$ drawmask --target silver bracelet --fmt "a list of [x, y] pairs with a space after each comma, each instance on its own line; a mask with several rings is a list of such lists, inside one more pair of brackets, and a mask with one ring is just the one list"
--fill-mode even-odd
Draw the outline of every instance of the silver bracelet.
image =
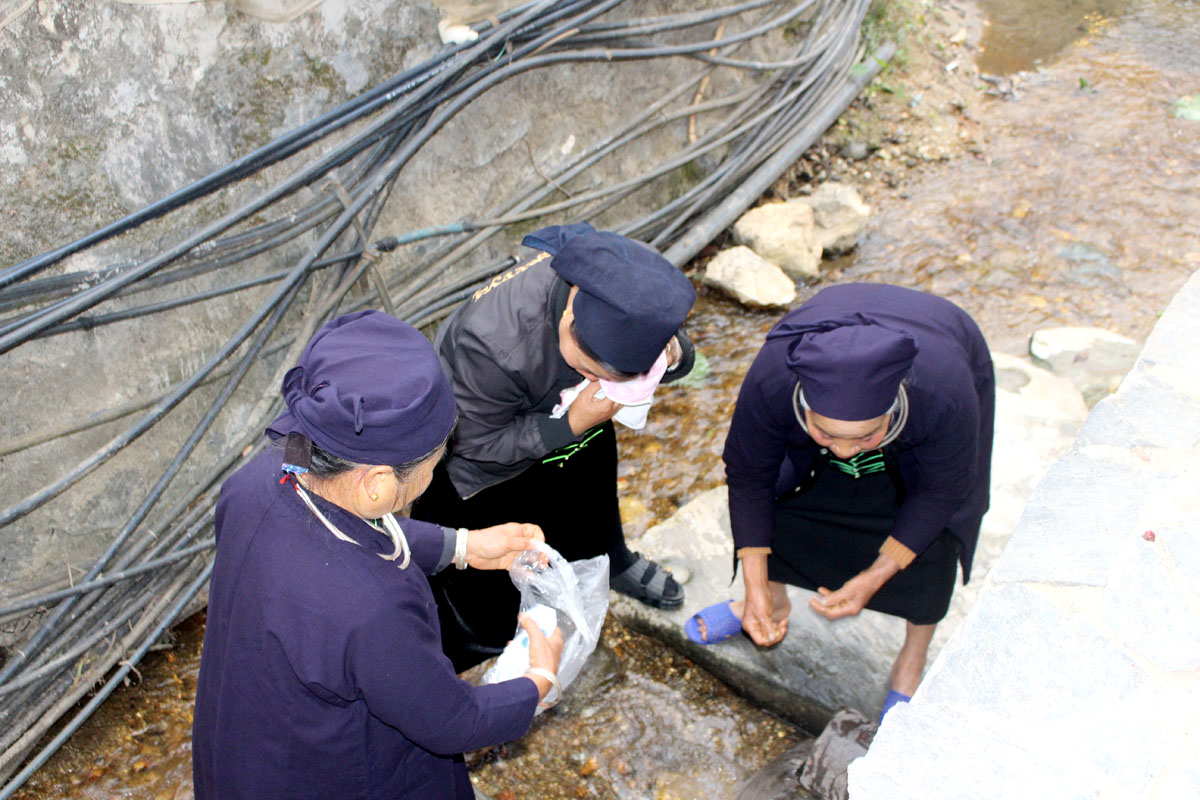
[[468, 566], [466, 558], [468, 530], [465, 528], [458, 528], [456, 532], [455, 549], [453, 563], [458, 570], [465, 570]]
[[561, 700], [562, 694], [562, 687], [556, 675], [548, 670], [540, 667], [529, 667], [524, 674], [528, 675], [532, 674], [546, 679], [551, 685], [551, 690], [539, 704], [544, 708], [549, 708], [554, 706]]

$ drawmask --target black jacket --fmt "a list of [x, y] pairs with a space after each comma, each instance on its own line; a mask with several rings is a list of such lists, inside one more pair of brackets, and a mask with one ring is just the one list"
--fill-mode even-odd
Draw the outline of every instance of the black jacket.
[[[451, 381], [460, 415], [446, 469], [459, 495], [463, 498], [517, 475], [554, 450], [582, 438], [573, 434], [566, 415], [556, 419], [549, 417], [563, 390], [579, 383], [583, 378], [566, 363], [559, 351], [558, 323], [565, 308], [571, 286], [550, 267], [550, 254], [540, 252], [497, 277], [476, 292], [439, 328], [434, 346]], [[683, 358], [664, 377], [664, 381], [676, 380], [691, 371], [695, 350], [680, 331]]]

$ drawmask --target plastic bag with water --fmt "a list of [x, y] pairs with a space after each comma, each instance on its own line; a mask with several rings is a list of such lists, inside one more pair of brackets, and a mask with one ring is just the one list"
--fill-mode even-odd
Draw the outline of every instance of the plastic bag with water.
[[[528, 612], [540, 606], [553, 609], [556, 614], [558, 627], [562, 629], [564, 644], [557, 676], [564, 691], [577, 676], [598, 642], [608, 605], [609, 560], [607, 555], [568, 563], [556, 550], [540, 542], [537, 549], [521, 553], [509, 569], [510, 576], [521, 595], [520, 611]], [[513, 641], [482, 678], [484, 683], [494, 683], [518, 677], [529, 667], [527, 634], [517, 623]], [[540, 627], [546, 627], [543, 618], [546, 612], [539, 610], [534, 616]]]

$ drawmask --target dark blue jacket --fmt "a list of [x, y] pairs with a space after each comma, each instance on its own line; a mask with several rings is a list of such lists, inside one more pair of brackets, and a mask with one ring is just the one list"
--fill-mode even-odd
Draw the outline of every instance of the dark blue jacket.
[[[907, 496], [890, 535], [919, 555], [946, 528], [962, 543], [963, 581], [968, 580], [982, 517], [988, 508], [994, 416], [994, 373], [986, 342], [973, 320], [953, 303], [921, 292], [888, 285], [848, 284], [826, 288], [780, 321], [810, 323], [858, 312], [915, 336], [919, 350], [906, 384], [911, 411], [905, 428], [889, 449], [896, 453]], [[724, 451], [734, 547], [771, 546], [774, 498], [797, 485], [800, 477], [809, 471], [819, 448], [800, 426], [793, 410], [792, 398], [797, 379], [785, 362], [791, 337], [767, 340], [752, 365], [741, 387]]]
[[363, 546], [336, 540], [303, 503], [290, 484], [280, 485], [281, 451], [269, 448], [225, 481], [216, 514], [217, 555], [212, 577], [194, 720], [192, 752], [197, 800], [459, 798], [474, 797], [458, 753], [519, 738], [529, 728], [538, 698], [535, 684], [527, 678], [476, 688], [457, 678], [442, 650], [437, 613], [425, 572], [438, 566], [445, 545], [440, 526], [400, 519], [413, 553], [412, 564], [404, 571], [376, 554], [393, 550], [390, 541], [359, 519], [313, 495], [314, 502], [337, 527]]

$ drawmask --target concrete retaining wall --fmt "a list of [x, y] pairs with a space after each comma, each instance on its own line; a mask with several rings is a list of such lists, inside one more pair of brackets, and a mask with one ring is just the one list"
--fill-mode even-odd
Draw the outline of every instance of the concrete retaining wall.
[[[175, 190], [435, 54], [442, 46], [436, 30], [441, 9], [429, 0], [325, 0], [292, 23], [265, 24], [221, 3], [132, 5], [76, 0], [46, 0], [30, 7], [3, 30], [8, 43], [0, 52], [0, 198], [7, 220], [0, 242], [0, 266], [8, 266], [73, 240]], [[567, 63], [522, 74], [487, 91], [451, 119], [402, 171], [372, 238], [477, 216], [589, 149], [697, 71], [696, 61], [674, 57], [651, 62]], [[15, 440], [162, 392], [196, 371], [274, 288], [262, 287], [115, 325], [34, 340], [4, 355], [6, 378], [0, 441]], [[129, 516], [215, 397], [218, 384], [199, 391], [140, 439], [50, 504], [0, 529], [0, 600], [80, 575]], [[309, 151], [184, 209], [67, 260], [46, 274], [91, 270], [159, 253], [316, 156]], [[50, 484], [131, 426], [132, 416], [1, 457], [0, 508], [7, 508]], [[262, 394], [274, 396], [282, 354], [260, 359], [159, 504], [158, 515], [208, 476], [205, 470], [252, 426], [247, 421]], [[576, 191], [632, 177], [678, 153], [689, 137], [686, 118], [634, 140], [563, 188]], [[592, 219], [600, 227], [644, 213], [699, 177], [683, 169]], [[628, 0], [604, 16], [609, 21], [731, 5], [728, 1]], [[233, 283], [227, 274], [212, 274], [102, 305], [101, 313]], [[311, 234], [236, 267], [237, 280], [291, 267], [313, 241]], [[745, 44], [738, 55], [769, 61], [793, 46], [777, 31]], [[490, 262], [516, 248], [522, 229], [497, 236], [458, 269]], [[755, 71], [719, 69], [705, 97], [727, 93], [763, 78]], [[391, 278], [420, 262], [427, 246], [419, 244], [386, 254], [380, 268]], [[715, 23], [671, 35], [665, 41], [715, 36]], [[726, 35], [756, 23], [758, 12], [727, 21]], [[301, 191], [301, 202], [327, 190], [318, 185]], [[701, 113], [696, 122], [702, 134], [713, 119]], [[0, 629], [0, 647], [13, 638]], [[151, 514], [150, 526], [167, 524]]]
[[1200, 358], [1200, 276], [1198, 272], [1173, 299], [1117, 393], [1095, 406], [1070, 452], [1048, 471], [1035, 490], [1009, 544], [994, 567], [974, 607], [930, 669], [912, 703], [891, 711], [867, 755], [850, 766], [849, 785], [852, 800], [902, 800], [906, 798], [1200, 798]]

